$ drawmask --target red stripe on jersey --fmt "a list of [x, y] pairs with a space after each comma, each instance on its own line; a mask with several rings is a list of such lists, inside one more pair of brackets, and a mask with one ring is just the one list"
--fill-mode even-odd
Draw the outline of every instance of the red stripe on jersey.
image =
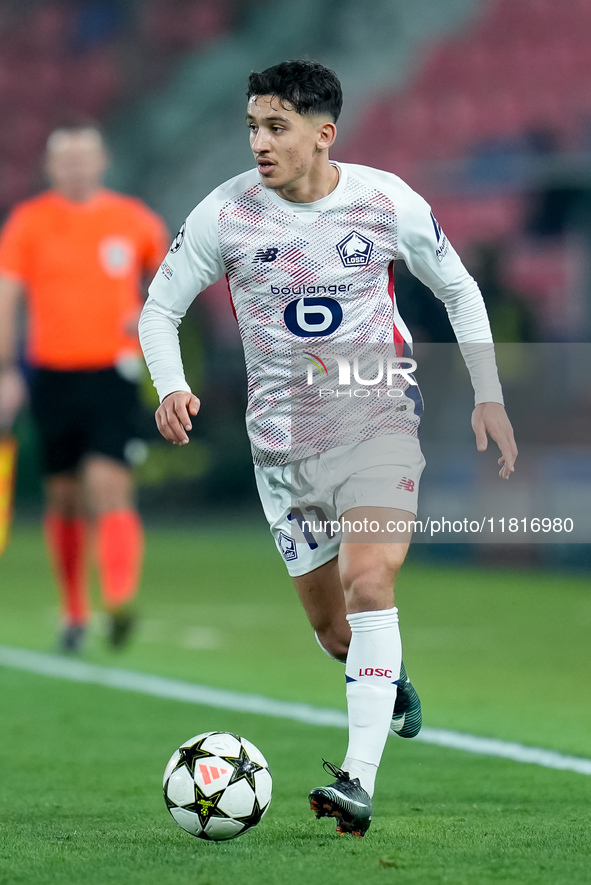
[[[404, 352], [404, 347], [405, 341], [403, 336], [394, 321], [393, 326], [393, 339], [395, 347], [395, 352], [398, 357], [402, 357]], [[388, 290], [394, 310], [395, 304], [394, 281], [394, 262], [391, 262], [388, 267]]]
[[235, 308], [233, 300], [232, 295], [228, 274], [226, 274], [225, 277], [229, 295], [231, 307], [235, 319], [237, 323], [238, 322]]

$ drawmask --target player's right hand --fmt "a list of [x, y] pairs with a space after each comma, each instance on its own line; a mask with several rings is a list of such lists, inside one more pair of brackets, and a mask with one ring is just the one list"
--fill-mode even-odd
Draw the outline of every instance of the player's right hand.
[[18, 368], [10, 367], [0, 371], [0, 431], [5, 431], [11, 429], [17, 414], [27, 401], [28, 396], [27, 387], [22, 374]]
[[200, 400], [192, 393], [185, 391], [175, 391], [165, 397], [157, 410], [155, 416], [157, 425], [160, 432], [165, 439], [177, 445], [186, 445], [189, 441], [187, 433], [192, 429], [191, 416], [197, 416], [200, 406]]

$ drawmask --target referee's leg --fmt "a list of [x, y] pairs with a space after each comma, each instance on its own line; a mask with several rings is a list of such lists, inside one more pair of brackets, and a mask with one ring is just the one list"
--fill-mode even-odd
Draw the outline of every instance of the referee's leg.
[[88, 397], [91, 407], [85, 414], [87, 430], [84, 449], [80, 462], [80, 475], [87, 510], [95, 528], [99, 576], [104, 605], [109, 615], [109, 638], [113, 647], [119, 647], [126, 641], [134, 624], [133, 601], [138, 590], [144, 549], [143, 528], [135, 506], [132, 473], [127, 458], [128, 443], [138, 436], [137, 420], [138, 404], [137, 385], [123, 378], [115, 368], [88, 373], [87, 381]]
[[110, 615], [110, 640], [115, 647], [120, 646], [127, 639], [133, 625], [131, 604], [137, 593], [140, 578], [144, 547], [142, 524], [134, 505], [133, 484], [131, 469], [116, 459], [97, 454], [88, 454], [81, 465], [81, 481], [86, 507], [96, 527], [98, 566], [104, 605]]
[[61, 601], [63, 624], [59, 642], [63, 652], [76, 652], [81, 649], [90, 615], [87, 566], [87, 527], [81, 499], [79, 481], [74, 470], [50, 474], [45, 480], [46, 508], [43, 523], [45, 538], [56, 576]]

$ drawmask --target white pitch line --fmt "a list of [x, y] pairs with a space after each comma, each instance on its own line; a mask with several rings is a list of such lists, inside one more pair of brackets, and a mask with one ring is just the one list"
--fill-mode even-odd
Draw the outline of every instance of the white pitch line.
[[[306, 704], [275, 700], [258, 695], [246, 694], [189, 683], [184, 681], [117, 668], [107, 667], [61, 656], [22, 649], [0, 646], [0, 665], [45, 676], [140, 693], [169, 700], [175, 700], [223, 709], [297, 721], [311, 725], [347, 728], [347, 716], [344, 711], [315, 707]], [[424, 727], [414, 740], [482, 755], [498, 757], [548, 768], [572, 771], [580, 774], [591, 775], [591, 759], [565, 755], [557, 752], [510, 742], [439, 729]]]

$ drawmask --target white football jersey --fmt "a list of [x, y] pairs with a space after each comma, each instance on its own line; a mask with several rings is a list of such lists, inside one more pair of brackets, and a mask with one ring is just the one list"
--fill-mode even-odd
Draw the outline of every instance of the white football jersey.
[[[288, 203], [262, 184], [255, 168], [219, 186], [195, 208], [179, 232], [150, 287], [140, 323], [140, 336], [146, 359], [161, 399], [174, 390], [187, 390], [178, 343], [177, 326], [198, 293], [226, 274], [244, 348], [248, 380], [247, 426], [256, 465], [276, 465], [351, 442], [392, 433], [416, 434], [423, 404], [411, 371], [411, 337], [397, 309], [394, 287], [394, 260], [403, 258], [411, 272], [444, 301], [458, 341], [468, 345], [463, 350], [479, 402], [502, 401], [487, 314], [478, 288], [445, 236], [425, 201], [397, 176], [363, 166], [339, 163], [339, 185], [326, 197], [312, 204]], [[490, 343], [485, 349], [470, 351], [475, 343]]]

